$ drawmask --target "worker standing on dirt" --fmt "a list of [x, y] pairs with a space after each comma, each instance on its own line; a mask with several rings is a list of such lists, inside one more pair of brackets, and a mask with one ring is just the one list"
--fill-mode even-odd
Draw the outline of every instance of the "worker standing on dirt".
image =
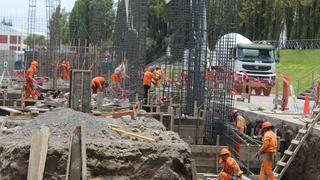
[[106, 82], [105, 78], [101, 76], [99, 76], [94, 78], [93, 78], [91, 82], [91, 86], [93, 91], [93, 93], [102, 92], [104, 92], [105, 88], [108, 84]]
[[222, 148], [220, 151], [220, 156], [219, 163], [225, 164], [222, 170], [220, 171], [219, 176], [219, 180], [240, 180], [243, 178], [241, 177], [243, 172], [241, 170], [236, 160], [231, 157], [231, 154], [229, 150], [225, 148]]
[[144, 74], [143, 82], [144, 92], [144, 103], [146, 103], [148, 98], [148, 93], [151, 87], [151, 85], [153, 81], [152, 81], [154, 76], [153, 73], [153, 71], [151, 67], [148, 67], [145, 73]]
[[25, 87], [25, 94], [24, 99], [28, 99], [31, 96], [35, 101], [38, 98], [36, 94], [35, 90], [33, 86], [34, 79], [34, 75], [35, 75], [38, 69], [38, 62], [35, 60], [33, 60], [29, 68], [26, 73], [25, 78], [26, 82]]
[[[234, 121], [234, 126], [238, 129], [240, 133], [245, 133], [246, 131], [246, 121], [245, 119], [240, 113], [237, 109], [233, 109], [231, 113], [232, 117]], [[241, 146], [240, 142], [236, 142], [236, 146], [235, 144], [234, 148], [237, 153], [237, 158], [240, 158], [240, 144]]]
[[276, 179], [272, 172], [273, 164], [275, 161], [275, 155], [277, 151], [278, 147], [277, 142], [277, 136], [273, 131], [273, 125], [269, 122], [265, 122], [262, 124], [262, 128], [263, 140], [262, 138], [263, 143], [262, 147], [261, 147], [256, 155], [258, 159], [262, 153], [263, 155], [263, 159], [261, 163], [260, 173], [259, 178], [259, 180], [266, 180], [264, 179], [270, 180], [274, 180]]

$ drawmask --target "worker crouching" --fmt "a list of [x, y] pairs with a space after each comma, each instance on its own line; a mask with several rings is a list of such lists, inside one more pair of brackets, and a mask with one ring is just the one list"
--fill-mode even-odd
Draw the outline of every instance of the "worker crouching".
[[262, 138], [263, 143], [262, 147], [259, 150], [256, 156], [259, 157], [261, 153], [262, 155], [263, 153], [263, 159], [261, 163], [260, 173], [259, 178], [259, 180], [274, 180], [276, 179], [272, 171], [273, 165], [275, 161], [275, 155], [277, 151], [278, 147], [277, 142], [277, 137], [275, 133], [273, 131], [273, 125], [269, 122], [265, 122], [262, 124], [262, 128], [263, 140]]
[[105, 87], [109, 85], [108, 84], [105, 79], [104, 77], [100, 76], [93, 78], [91, 82], [91, 87], [93, 91], [93, 93], [102, 92], [106, 91], [105, 90]]
[[38, 98], [36, 94], [35, 90], [33, 86], [34, 79], [34, 75], [35, 75], [38, 69], [38, 62], [34, 60], [33, 60], [29, 68], [26, 73], [25, 78], [26, 82], [25, 87], [25, 94], [24, 99], [28, 99], [31, 96], [35, 101]]
[[220, 156], [219, 163], [225, 164], [223, 168], [219, 174], [219, 180], [241, 180], [243, 172], [241, 170], [236, 160], [231, 157], [231, 154], [229, 150], [225, 148], [222, 148], [220, 151]]

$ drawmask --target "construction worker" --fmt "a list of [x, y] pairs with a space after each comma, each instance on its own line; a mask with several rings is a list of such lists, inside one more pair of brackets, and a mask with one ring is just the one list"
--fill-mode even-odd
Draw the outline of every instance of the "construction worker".
[[[239, 130], [240, 133], [245, 133], [246, 131], [246, 121], [245, 119], [240, 113], [237, 109], [233, 109], [231, 113], [232, 117], [233, 118], [235, 127]], [[234, 148], [237, 153], [237, 158], [240, 158], [240, 142], [237, 142], [235, 146], [234, 147]]]
[[61, 71], [61, 75], [60, 75], [63, 80], [68, 80], [69, 79], [68, 74], [69, 76], [69, 72], [67, 72], [71, 69], [68, 69], [68, 65], [67, 61], [63, 61], [60, 65]]
[[104, 92], [105, 88], [108, 84], [106, 82], [105, 78], [101, 76], [99, 76], [94, 78], [93, 78], [91, 82], [91, 86], [93, 91], [93, 93], [102, 92]]
[[236, 160], [231, 157], [231, 154], [229, 150], [225, 148], [222, 148], [220, 151], [220, 156], [219, 163], [225, 164], [222, 170], [220, 171], [219, 176], [219, 180], [240, 180], [243, 178], [241, 177], [243, 172], [241, 170]]
[[122, 79], [126, 77], [126, 65], [128, 62], [128, 60], [124, 59], [119, 66], [118, 65], [116, 69], [115, 67], [114, 73], [111, 75], [111, 79], [113, 83], [119, 83]]
[[273, 125], [269, 122], [265, 122], [262, 124], [262, 128], [263, 140], [262, 138], [263, 143], [262, 147], [261, 147], [256, 155], [258, 159], [262, 153], [263, 155], [263, 159], [261, 163], [260, 173], [259, 178], [259, 180], [266, 180], [264, 179], [270, 180], [274, 180], [276, 179], [272, 172], [273, 164], [275, 160], [275, 155], [277, 151], [278, 147], [277, 142], [277, 135], [272, 131], [273, 127]]
[[26, 73], [25, 78], [26, 82], [25, 87], [25, 94], [24, 99], [28, 99], [31, 95], [32, 99], [36, 99], [35, 100], [38, 98], [36, 94], [35, 90], [33, 86], [34, 79], [34, 75], [35, 75], [38, 69], [38, 62], [35, 60], [33, 60], [29, 68]]
[[145, 104], [147, 102], [149, 89], [151, 88], [151, 85], [153, 81], [152, 81], [154, 76], [153, 73], [153, 71], [151, 67], [148, 67], [145, 73], [144, 74], [143, 82], [144, 92], [144, 100]]
[[155, 85], [158, 89], [160, 86], [162, 74], [162, 71], [160, 66], [158, 65], [156, 65], [155, 68], [156, 68], [154, 72], [154, 78], [153, 78], [155, 82]]

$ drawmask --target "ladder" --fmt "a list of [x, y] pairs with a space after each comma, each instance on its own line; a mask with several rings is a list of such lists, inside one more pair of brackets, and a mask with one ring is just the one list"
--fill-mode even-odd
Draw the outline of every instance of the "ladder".
[[298, 133], [294, 139], [292, 140], [290, 145], [287, 150], [285, 150], [284, 154], [280, 160], [276, 163], [273, 173], [275, 177], [279, 180], [282, 178], [287, 169], [290, 165], [296, 155], [308, 136], [311, 132], [314, 126], [319, 121], [320, 117], [320, 111], [319, 107], [315, 109], [314, 109], [311, 121], [306, 121], [304, 126], [298, 132]]

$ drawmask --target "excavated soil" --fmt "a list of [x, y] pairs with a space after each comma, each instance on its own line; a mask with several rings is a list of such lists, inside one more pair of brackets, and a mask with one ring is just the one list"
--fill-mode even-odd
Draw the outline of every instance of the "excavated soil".
[[300, 180], [320, 180], [320, 142], [320, 137], [315, 135], [309, 135], [306, 142], [304, 143], [285, 174], [283, 178], [285, 180], [299, 179]]
[[[66, 108], [59, 108], [41, 115], [19, 128], [9, 133], [2, 132], [0, 136], [0, 179], [5, 180], [9, 179], [15, 180], [26, 179], [27, 174], [30, 144], [32, 131], [42, 126], [46, 126], [50, 128], [50, 133], [48, 153], [46, 163], [44, 179], [64, 179], [67, 165], [69, 143], [71, 134], [76, 126], [84, 122], [86, 126], [87, 166], [88, 179], [102, 180], [103, 179], [191, 179], [191, 168], [190, 164], [191, 156], [191, 152], [189, 147], [175, 132], [166, 131], [164, 126], [158, 120], [143, 117], [133, 120], [127, 117], [116, 119], [98, 118]], [[115, 132], [106, 126], [106, 122], [120, 125], [122, 129], [126, 130], [150, 137], [162, 139], [157, 143], [151, 142], [131, 137]]]

